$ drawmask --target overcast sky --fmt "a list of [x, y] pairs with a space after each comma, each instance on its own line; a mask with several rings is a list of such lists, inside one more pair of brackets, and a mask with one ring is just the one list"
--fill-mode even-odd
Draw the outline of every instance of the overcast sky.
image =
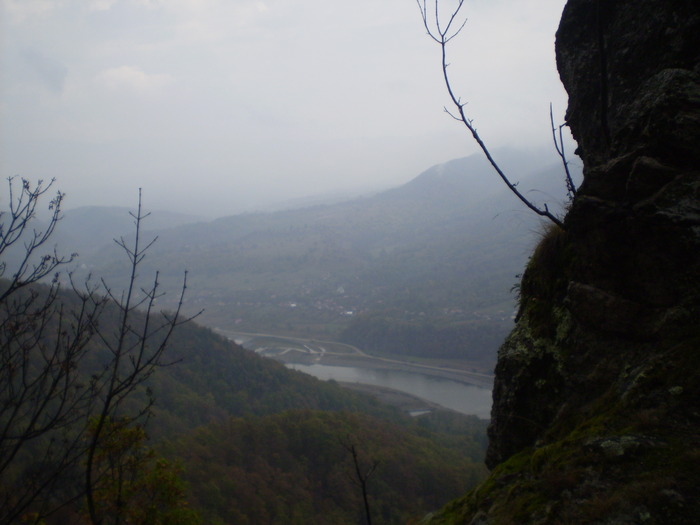
[[[229, 215], [269, 202], [328, 192], [396, 185], [407, 181], [431, 166], [477, 151], [461, 127], [441, 111], [448, 102], [441, 75], [439, 47], [426, 36], [415, 0], [0, 0], [2, 47], [0, 167], [2, 176], [19, 175], [33, 179], [55, 177], [69, 208], [86, 205], [132, 205], [141, 186], [148, 207], [216, 216]], [[558, 78], [554, 60], [554, 36], [565, 0], [467, 0], [465, 10], [469, 20], [463, 32], [449, 47], [452, 81], [484, 139], [494, 147], [535, 148], [547, 146], [550, 140], [548, 107], [551, 101], [561, 117], [567, 100]], [[456, 2], [443, 0], [446, 9]]]

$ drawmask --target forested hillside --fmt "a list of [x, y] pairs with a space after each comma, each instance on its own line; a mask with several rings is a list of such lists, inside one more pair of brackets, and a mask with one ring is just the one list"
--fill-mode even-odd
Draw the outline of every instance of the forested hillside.
[[[306, 411], [289, 411], [259, 418], [237, 418], [200, 428], [166, 447], [168, 454], [178, 458], [184, 468], [183, 476], [191, 488], [191, 503], [200, 510], [207, 524], [246, 524], [271, 523], [304, 525], [308, 523], [332, 525], [364, 522], [364, 507], [350, 448], [356, 447], [360, 467], [364, 474], [375, 464], [376, 468], [367, 481], [373, 524], [403, 523], [419, 517], [482, 479], [485, 473], [481, 460], [481, 449], [472, 441], [467, 448], [446, 446], [437, 442], [433, 433], [424, 428], [410, 428], [369, 417], [361, 413]], [[479, 431], [473, 420], [472, 427], [461, 429], [465, 438]]]
[[[157, 500], [159, 507], [176, 511], [180, 523], [198, 523], [197, 513], [208, 523], [322, 523], [329, 519], [351, 520], [363, 509], [347, 466], [348, 452], [342, 443], [353, 443], [362, 453], [362, 460], [378, 461], [377, 473], [368, 488], [378, 523], [401, 523], [410, 516], [419, 516], [484, 476], [485, 420], [444, 412], [415, 419], [364, 395], [292, 370], [246, 350], [203, 327], [191, 322], [178, 326], [164, 354], [164, 360], [134, 384], [107, 425], [97, 458], [109, 458], [135, 477], [125, 485], [124, 494], [136, 514]], [[22, 451], [0, 473], [0, 494], [9, 505], [15, 500], [8, 487], [33, 485], [38, 467], [51, 474], [49, 456], [62, 457], [62, 441], [73, 435], [89, 437], [94, 416], [87, 406], [76, 405], [76, 411], [57, 428], [26, 435], [20, 443]], [[77, 456], [51, 479], [50, 489], [26, 507], [22, 523], [45, 517], [48, 524], [85, 523], [87, 513], [81, 496], [82, 447], [65, 442]], [[62, 377], [70, 389], [85, 390], [110, 370], [112, 350], [104, 340], [87, 338], [85, 347]], [[27, 352], [29, 368], [39, 372], [44, 365], [49, 375], [62, 354], [57, 354], [47, 362], [38, 357], [43, 348], [61, 345], [53, 337], [59, 318], [50, 318]], [[10, 433], [22, 428], [24, 418], [17, 420], [8, 408], [15, 395], [12, 391], [3, 397], [1, 448], [6, 451], [16, 443]], [[47, 396], [37, 403], [72, 402], [71, 390], [63, 397], [49, 398], [50, 391], [16, 383], [11, 362], [0, 366], [0, 371], [21, 396], [21, 388]], [[100, 333], [118, 332], [119, 309], [109, 301], [99, 315]], [[79, 311], [84, 302], [71, 291], [58, 293], [55, 304], [65, 313]], [[175, 499], [166, 504], [161, 496], [129, 496], [131, 486], [150, 491], [153, 484], [166, 486]], [[137, 365], [138, 354], [125, 354], [119, 377], [126, 378]], [[1, 356], [12, 356], [12, 342], [6, 345], [8, 322], [3, 311]], [[107, 505], [115, 495], [114, 489], [99, 488], [97, 505]], [[47, 286], [35, 285], [23, 296], [41, 298], [50, 292]], [[130, 326], [143, 326], [146, 320], [143, 313], [133, 312]], [[147, 339], [148, 347], [158, 347], [162, 334]], [[402, 473], [402, 483], [394, 483], [396, 473]], [[147, 407], [149, 418], [137, 416]], [[189, 501], [188, 507], [178, 507], [184, 499]], [[183, 488], [176, 479], [183, 478], [187, 483]], [[3, 280], [0, 293], [8, 286]]]
[[[376, 523], [401, 523], [425, 513], [484, 477], [485, 420], [442, 412], [413, 418], [366, 395], [295, 372], [251, 352], [185, 318], [204, 306], [202, 320], [232, 328], [342, 337], [378, 353], [465, 359], [487, 363], [501, 331], [511, 322], [512, 297], [501, 290], [519, 269], [513, 253], [525, 245], [518, 230], [499, 227], [503, 217], [489, 215], [503, 196], [482, 177], [483, 161], [471, 157], [433, 168], [402, 187], [375, 196], [339, 204], [267, 214], [252, 214], [148, 232], [148, 215], [140, 206], [133, 216], [138, 235], [117, 235], [118, 243], [99, 248], [94, 239], [123, 227], [111, 220], [115, 211], [83, 210], [81, 228], [74, 229], [87, 256], [40, 255], [60, 220], [61, 195], [51, 202], [53, 218], [32, 249], [33, 209], [11, 211], [23, 225], [12, 241], [16, 257], [4, 257], [8, 281], [1, 286], [3, 374], [10, 386], [3, 406], [21, 408], [3, 412], [1, 446], [9, 454], [0, 471], [0, 487], [8, 521], [100, 523], [110, 514], [145, 523], [176, 519], [182, 524], [204, 523], [316, 523], [357, 520], [366, 508], [354, 484], [360, 481]], [[34, 205], [44, 193], [22, 180], [22, 194]], [[27, 496], [8, 490], [14, 485], [28, 487]], [[365, 461], [373, 467], [371, 480], [360, 467]], [[54, 275], [49, 286], [38, 282]], [[551, 171], [539, 175], [553, 181]]]
[[380, 462], [369, 486], [375, 523], [402, 523], [425, 513], [474, 484], [487, 474], [483, 465], [486, 421], [443, 411], [413, 419], [368, 397], [290, 370], [272, 360], [258, 357], [204, 328], [189, 324], [181, 328], [169, 355], [180, 362], [157, 372], [149, 382], [157, 403], [148, 430], [160, 452], [183, 467], [182, 478], [188, 483], [190, 504], [201, 513], [204, 523], [353, 523], [362, 515], [362, 499], [353, 477], [351, 456], [342, 444], [351, 442], [359, 448], [363, 462]]

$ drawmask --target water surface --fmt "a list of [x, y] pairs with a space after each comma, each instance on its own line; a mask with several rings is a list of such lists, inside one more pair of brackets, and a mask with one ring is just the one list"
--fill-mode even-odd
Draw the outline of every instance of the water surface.
[[476, 415], [482, 418], [490, 418], [491, 394], [490, 389], [419, 373], [393, 370], [335, 366], [318, 364], [287, 364], [289, 368], [304, 372], [323, 380], [333, 379], [340, 382], [359, 383], [390, 388], [411, 394], [415, 396], [461, 413], [471, 415]]

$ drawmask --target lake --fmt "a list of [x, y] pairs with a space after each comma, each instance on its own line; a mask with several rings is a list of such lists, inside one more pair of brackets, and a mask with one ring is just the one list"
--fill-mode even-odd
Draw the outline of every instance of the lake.
[[424, 374], [394, 370], [334, 366], [317, 364], [308, 365], [304, 364], [286, 364], [290, 368], [304, 372], [323, 380], [328, 380], [332, 379], [340, 382], [359, 383], [390, 388], [411, 394], [415, 396], [467, 415], [476, 415], [482, 418], [489, 418], [492, 399], [490, 389], [467, 384]]

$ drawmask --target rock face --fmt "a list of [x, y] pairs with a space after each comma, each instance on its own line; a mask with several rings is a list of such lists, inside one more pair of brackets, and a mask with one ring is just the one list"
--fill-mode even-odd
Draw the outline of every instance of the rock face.
[[499, 351], [487, 464], [493, 471], [488, 481], [432, 518], [437, 523], [696, 523], [700, 512], [700, 128], [700, 10], [696, 0], [568, 0], [557, 34], [557, 66], [570, 98], [567, 119], [584, 162], [584, 180], [564, 221], [565, 229], [550, 227], [532, 256], [521, 283], [520, 312], [516, 326]]

